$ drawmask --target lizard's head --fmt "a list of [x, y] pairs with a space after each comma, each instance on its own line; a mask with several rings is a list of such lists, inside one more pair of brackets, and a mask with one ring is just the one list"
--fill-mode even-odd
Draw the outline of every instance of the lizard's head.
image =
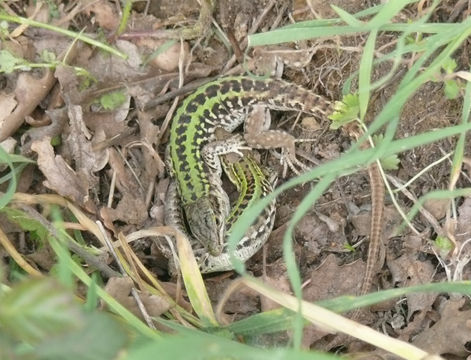
[[223, 249], [225, 225], [225, 216], [214, 211], [213, 205], [209, 198], [203, 197], [192, 203], [185, 205], [184, 208], [185, 216], [190, 230], [194, 238], [204, 246], [211, 255], [217, 256], [221, 253]]

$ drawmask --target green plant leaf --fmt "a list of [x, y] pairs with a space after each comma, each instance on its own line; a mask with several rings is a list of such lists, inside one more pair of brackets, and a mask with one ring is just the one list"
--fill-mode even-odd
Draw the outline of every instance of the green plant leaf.
[[460, 88], [458, 84], [454, 79], [444, 81], [445, 85], [444, 91], [445, 95], [448, 99], [453, 99], [457, 98], [460, 92]]
[[119, 352], [126, 346], [129, 341], [126, 330], [123, 325], [118, 322], [107, 314], [95, 311], [84, 316], [84, 323], [80, 328], [44, 341], [34, 348], [34, 354], [40, 360], [60, 360], [64, 359], [85, 360], [112, 360], [116, 359]]
[[52, 63], [56, 61], [57, 60], [56, 57], [55, 53], [54, 53], [50, 51], [45, 49], [46, 50], [43, 50], [41, 54], [41, 58], [44, 62], [48, 63]]
[[450, 57], [446, 59], [442, 65], [443, 70], [448, 74], [452, 74], [455, 70], [457, 66], [457, 64], [455, 60], [452, 58]]
[[22, 211], [18, 209], [8, 207], [4, 207], [1, 211], [5, 213], [9, 220], [18, 225], [22, 229], [31, 233], [32, 237], [41, 240], [39, 241], [43, 241], [46, 239], [48, 232], [41, 223], [33, 219]]
[[[399, 165], [400, 161], [399, 157], [395, 154], [384, 157], [383, 156], [380, 160], [382, 166], [384, 170], [397, 170]], [[382, 142], [384, 140], [384, 136], [381, 134], [377, 135], [373, 135], [373, 142], [375, 146], [379, 146]]]
[[123, 91], [117, 91], [106, 94], [104, 94], [100, 99], [100, 103], [104, 109], [108, 110], [112, 110], [115, 109], [124, 103], [126, 99], [126, 97]]
[[357, 119], [359, 114], [359, 99], [357, 94], [347, 94], [343, 96], [342, 101], [335, 102], [334, 107], [334, 112], [330, 115], [328, 117], [332, 122], [330, 129], [337, 129], [346, 124]]
[[129, 350], [127, 360], [131, 360], [154, 359], [158, 353], [158, 360], [185, 360], [189, 359], [196, 360], [220, 359], [229, 360], [245, 359], [258, 360], [289, 359], [306, 360], [326, 360], [341, 359], [340, 357], [330, 354], [325, 354], [313, 351], [306, 351], [287, 348], [264, 349], [262, 348], [249, 346], [238, 342], [229, 340], [195, 330], [191, 332], [186, 332], [179, 335], [169, 336], [161, 341], [153, 342], [141, 343]]
[[0, 50], [0, 72], [4, 72], [4, 73], [8, 74], [14, 71], [15, 70], [15, 66], [26, 63], [23, 59], [15, 57], [13, 54], [6, 50]]
[[[0, 209], [4, 208], [9, 202], [15, 193], [17, 184], [17, 180], [14, 165], [13, 167], [14, 156], [10, 155], [4, 150], [2, 146], [0, 146], [0, 164], [7, 164], [11, 171], [6, 175], [10, 177], [10, 181], [7, 189], [1, 197], [0, 195]], [[1, 59], [0, 62], [1, 64]]]
[[84, 323], [84, 319], [79, 306], [71, 293], [63, 289], [62, 286], [52, 279], [30, 279], [16, 286], [12, 290], [0, 297], [0, 330], [19, 340], [24, 340], [31, 343], [36, 343], [55, 335], [59, 335], [65, 331], [76, 329]]
[[448, 237], [444, 236], [437, 236], [437, 238], [435, 240], [435, 245], [441, 250], [448, 252], [452, 250], [453, 248], [453, 244]]

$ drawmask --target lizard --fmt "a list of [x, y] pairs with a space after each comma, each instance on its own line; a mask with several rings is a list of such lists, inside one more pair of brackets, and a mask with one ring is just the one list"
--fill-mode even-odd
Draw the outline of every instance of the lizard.
[[368, 251], [366, 268], [359, 295], [362, 296], [367, 294], [371, 288], [381, 248], [381, 234], [383, 219], [385, 193], [383, 181], [378, 163], [374, 162], [368, 166], [368, 174], [371, 188], [372, 214], [370, 228], [370, 243], [368, 247]]
[[[231, 158], [231, 154], [221, 156], [221, 161], [224, 172], [235, 187], [239, 195], [232, 206], [229, 214], [226, 219], [226, 228], [225, 239], [229, 237], [233, 224], [248, 207], [261, 198], [272, 192], [277, 180], [276, 174], [265, 167], [260, 166], [251, 155], [245, 155], [241, 158], [235, 160]], [[232, 266], [226, 240], [221, 254], [214, 256], [208, 253], [204, 247], [192, 238], [190, 234], [186, 231], [181, 206], [181, 202], [178, 195], [175, 180], [169, 184], [165, 209], [166, 223], [174, 226], [189, 237], [198, 264], [202, 273], [232, 270]], [[235, 249], [234, 255], [244, 262], [256, 253], [268, 239], [274, 224], [276, 199], [274, 199], [253, 222]], [[168, 259], [173, 255], [168, 246], [160, 244], [161, 251]], [[214, 180], [216, 184], [216, 191], [225, 193], [218, 180]]]
[[[384, 206], [385, 190], [380, 167], [379, 161], [376, 161], [368, 166], [368, 175], [371, 191], [371, 215], [369, 243], [367, 256], [366, 269], [358, 292], [358, 296], [363, 296], [370, 292], [373, 282], [373, 278], [377, 270], [382, 244], [381, 236], [384, 210]], [[359, 128], [349, 126], [349, 131], [351, 136], [358, 140], [362, 132]], [[362, 308], [356, 308], [351, 317], [352, 320], [358, 320]], [[372, 145], [365, 142], [359, 148], [366, 149]]]
[[[275, 130], [269, 130], [269, 112], [264, 117], [259, 115], [267, 109], [284, 110], [294, 110], [312, 114], [324, 115], [331, 105], [329, 101], [307, 89], [282, 80], [254, 78], [242, 75], [224, 77], [210, 82], [200, 87], [183, 101], [172, 122], [168, 151], [168, 158], [172, 176], [176, 182], [176, 189], [191, 235], [208, 253], [208, 258], [220, 256], [225, 246], [226, 225], [225, 220], [229, 215], [229, 208], [226, 194], [218, 184], [221, 171], [219, 161], [219, 155], [240, 151], [246, 144], [253, 148], [267, 148], [282, 147], [288, 151], [288, 160], [295, 161], [294, 140], [289, 134]], [[384, 194], [383, 184], [376, 164], [371, 164], [368, 169], [372, 190], [372, 219], [367, 267], [361, 287], [360, 294], [365, 294], [370, 290], [380, 246], [380, 239]], [[215, 133], [218, 128], [231, 132], [244, 122], [246, 133], [245, 142], [237, 136], [223, 141], [217, 141]], [[258, 116], [246, 116], [249, 109]], [[265, 121], [251, 121], [251, 119], [260, 120], [261, 116]]]
[[[243, 76], [229, 76], [214, 80], [200, 87], [185, 99], [176, 112], [171, 124], [169, 144], [167, 154], [171, 177], [175, 179], [177, 191], [190, 234], [204, 247], [211, 256], [218, 256], [223, 252], [226, 229], [225, 220], [229, 214], [226, 199], [217, 188], [215, 181], [221, 172], [219, 160], [219, 155], [234, 152], [238, 153], [246, 146], [257, 148], [278, 147], [293, 149], [293, 138], [283, 132], [275, 130], [267, 130], [267, 123], [252, 126], [249, 120], [259, 116], [247, 117], [247, 113], [257, 105], [270, 109], [299, 111], [315, 115], [324, 115], [330, 106], [329, 101], [307, 89], [283, 80], [267, 78], [255, 78]], [[221, 128], [230, 133], [245, 122], [245, 128], [254, 129], [245, 140], [238, 135], [223, 141], [217, 141], [215, 134], [217, 128]], [[294, 159], [295, 155], [288, 151], [288, 159]], [[270, 144], [266, 143], [269, 138]]]

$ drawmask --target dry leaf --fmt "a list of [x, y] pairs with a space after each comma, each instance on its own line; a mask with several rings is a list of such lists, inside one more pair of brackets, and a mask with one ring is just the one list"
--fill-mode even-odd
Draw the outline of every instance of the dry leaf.
[[22, 154], [31, 154], [31, 143], [36, 140], [40, 140], [46, 137], [52, 138], [61, 134], [64, 128], [67, 123], [67, 112], [65, 108], [52, 110], [47, 112], [51, 121], [49, 125], [38, 127], [33, 127], [29, 129], [21, 136], [22, 150]]
[[47, 180], [43, 182], [44, 186], [56, 192], [61, 195], [69, 198], [83, 205], [87, 201], [89, 185], [85, 177], [78, 174], [66, 163], [62, 156], [54, 154], [54, 150], [50, 143], [51, 139], [48, 137], [42, 138], [44, 139], [34, 141], [30, 148], [38, 154], [38, 158], [37, 162], [39, 168], [46, 178]]
[[[149, 64], [153, 65], [167, 72], [175, 71], [177, 70], [181, 52], [181, 47], [180, 42], [176, 42], [168, 48], [163, 52], [157, 55], [152, 57]], [[139, 46], [143, 46], [145, 52], [151, 53], [157, 50], [161, 46], [165, 44], [169, 40], [160, 40], [148, 38], [144, 38], [139, 41]], [[189, 46], [187, 42], [183, 42], [183, 56], [187, 60], [189, 51]]]
[[[96, 184], [97, 179], [94, 173], [102, 169], [108, 162], [109, 155], [107, 149], [101, 150], [95, 150], [91, 140], [92, 135], [89, 132], [83, 120], [82, 108], [77, 105], [69, 105], [68, 113], [70, 126], [69, 133], [65, 141], [75, 162], [76, 170], [84, 173], [87, 179], [90, 184]], [[105, 134], [101, 131], [94, 134], [93, 141], [95, 142], [99, 142], [105, 139]]]
[[115, 6], [113, 6], [111, 2], [104, 0], [82, 0], [85, 9], [84, 11], [89, 17], [92, 11], [95, 15], [95, 19], [99, 26], [107, 30], [116, 30], [118, 26], [119, 22], [119, 15], [117, 14]]
[[449, 206], [449, 199], [427, 199], [424, 203], [423, 207], [431, 213], [437, 220], [444, 218], [446, 214], [446, 212]]
[[131, 193], [126, 193], [119, 202], [116, 208], [101, 208], [100, 213], [110, 221], [117, 221], [117, 220], [130, 224], [139, 225], [146, 221], [148, 217], [147, 209], [143, 199], [139, 197], [137, 197]]
[[332, 223], [337, 225], [339, 229], [333, 233], [330, 228], [331, 224], [325, 217], [322, 221], [318, 216], [307, 214], [298, 223], [295, 230], [296, 238], [299, 238], [303, 240], [303, 248], [307, 249], [311, 254], [312, 257], [317, 257], [322, 251], [327, 249], [332, 250], [333, 248], [342, 249], [344, 244], [347, 242], [340, 224], [334, 219], [330, 219]]
[[459, 300], [449, 300], [445, 302], [444, 307], [441, 311], [441, 319], [430, 328], [424, 331], [415, 338], [413, 344], [424, 350], [434, 354], [453, 354], [457, 356], [469, 356], [469, 350], [465, 345], [471, 341], [471, 310], [459, 311], [464, 303], [464, 298]]
[[312, 272], [310, 284], [304, 289], [304, 296], [307, 301], [315, 301], [333, 298], [337, 296], [349, 294], [356, 294], [360, 287], [364, 275], [365, 267], [365, 263], [362, 261], [356, 261], [352, 263], [341, 266], [339, 266], [337, 258], [334, 254], [330, 254], [319, 267]]
[[[133, 280], [127, 277], [123, 277], [121, 278], [110, 278], [105, 287], [106, 292], [113, 297], [135, 315], [140, 318], [144, 319], [134, 297], [130, 295], [133, 284]], [[142, 301], [148, 315], [152, 317], [157, 317], [164, 313], [170, 309], [170, 304], [162, 297], [145, 292], [138, 292], [140, 300]]]
[[[285, 272], [284, 274], [276, 278], [267, 276], [263, 276], [261, 279], [264, 283], [271, 286], [279, 291], [283, 293], [291, 294], [290, 282]], [[261, 306], [261, 311], [263, 312], [272, 310], [282, 307], [278, 303], [262, 295], [260, 298]]]
[[[53, 85], [55, 80], [52, 72], [46, 69], [42, 78], [37, 78], [32, 76], [28, 73], [20, 73], [18, 77], [14, 92], [15, 100], [17, 104], [16, 108], [0, 121], [0, 141], [2, 141], [14, 133], [23, 123], [26, 116], [30, 115], [40, 102], [46, 97]], [[12, 107], [11, 98], [5, 106]], [[10, 97], [13, 95], [5, 95]]]
[[[430, 261], [417, 261], [417, 253], [412, 254], [407, 252], [398, 258], [394, 259], [387, 258], [387, 263], [392, 275], [394, 284], [403, 287], [423, 284], [431, 282], [435, 270]], [[424, 313], [430, 310], [437, 296], [437, 293], [423, 292], [407, 294], [406, 296], [408, 307], [408, 314], [407, 319], [409, 320], [414, 313], [419, 312]]]
[[3, 92], [1, 93], [0, 94], [0, 126], [8, 115], [14, 110], [17, 105], [17, 101], [15, 100], [15, 96], [12, 94], [8, 94]]

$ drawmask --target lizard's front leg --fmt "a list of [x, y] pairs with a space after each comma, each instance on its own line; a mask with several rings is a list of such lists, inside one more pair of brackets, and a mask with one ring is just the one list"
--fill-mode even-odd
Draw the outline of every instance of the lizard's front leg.
[[201, 152], [204, 162], [211, 170], [215, 176], [220, 177], [222, 174], [221, 162], [219, 156], [234, 153], [242, 157], [243, 157], [241, 150], [251, 150], [244, 139], [240, 134], [231, 135], [221, 128], [216, 136], [218, 140], [213, 141], [204, 146]]
[[245, 121], [244, 138], [249, 146], [256, 149], [267, 149], [282, 148], [283, 154], [282, 160], [286, 161], [287, 165], [298, 175], [300, 171], [296, 167], [296, 166], [306, 171], [307, 167], [296, 158], [295, 149], [295, 137], [282, 130], [270, 130], [271, 118], [269, 108], [263, 105], [254, 105], [252, 110], [247, 117]]

